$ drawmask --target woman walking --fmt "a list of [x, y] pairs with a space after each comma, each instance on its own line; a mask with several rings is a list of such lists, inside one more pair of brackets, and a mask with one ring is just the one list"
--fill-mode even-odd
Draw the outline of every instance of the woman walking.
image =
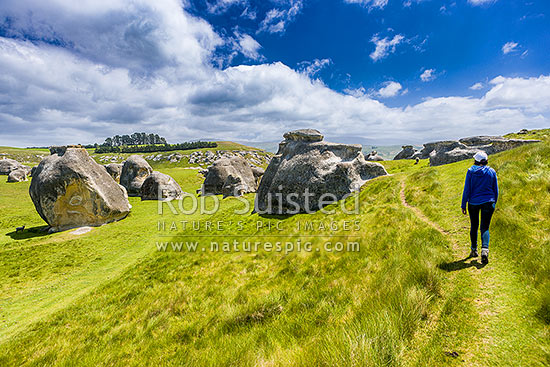
[[463, 192], [461, 209], [464, 215], [469, 214], [471, 225], [470, 231], [471, 247], [470, 257], [478, 257], [477, 246], [478, 230], [480, 230], [482, 243], [481, 250], [481, 259], [483, 264], [488, 264], [489, 244], [490, 237], [489, 230], [490, 223], [499, 194], [497, 176], [495, 170], [488, 166], [488, 158], [485, 152], [480, 151], [474, 155], [475, 164], [468, 169]]

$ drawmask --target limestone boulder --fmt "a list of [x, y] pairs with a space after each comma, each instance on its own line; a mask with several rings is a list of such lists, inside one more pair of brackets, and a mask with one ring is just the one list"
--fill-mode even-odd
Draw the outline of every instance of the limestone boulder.
[[271, 160], [261, 180], [256, 197], [255, 211], [265, 214], [294, 214], [300, 212], [309, 212], [318, 210], [329, 202], [337, 201], [355, 191], [359, 191], [360, 187], [368, 180], [383, 175], [387, 175], [385, 168], [379, 163], [366, 161], [360, 145], [337, 144], [324, 141], [320, 132], [315, 130], [299, 130], [284, 134], [285, 139], [280, 143], [278, 152]]
[[483, 151], [489, 155], [512, 149], [522, 145], [539, 142], [539, 140], [508, 139], [498, 136], [475, 136], [461, 139], [457, 141], [443, 141], [424, 144], [421, 154], [422, 158], [429, 157], [431, 166], [436, 166], [455, 162], [472, 158], [474, 154], [479, 151]]
[[125, 187], [129, 196], [140, 196], [141, 192], [141, 187], [146, 178], [154, 171], [144, 158], [138, 155], [132, 155], [124, 162], [121, 173], [120, 180], [120, 184]]
[[38, 213], [50, 226], [50, 231], [58, 231], [85, 226], [98, 226], [125, 218], [130, 210], [130, 205], [123, 189], [112, 178], [101, 165], [97, 164], [88, 154], [87, 150], [80, 147], [57, 147], [51, 150], [52, 154], [41, 161], [34, 171], [29, 191], [32, 200]]
[[402, 145], [402, 150], [392, 159], [394, 160], [413, 159], [414, 159], [417, 152], [413, 146], [411, 145], [404, 145], [403, 147]]
[[154, 200], [169, 201], [182, 198], [183, 191], [179, 185], [171, 176], [155, 171], [144, 180], [144, 181], [141, 187], [141, 200]]
[[215, 194], [221, 194], [225, 197], [232, 196], [239, 196], [246, 193], [255, 192], [257, 188], [257, 179], [251, 166], [242, 156], [231, 156], [219, 159], [212, 164], [208, 169], [201, 191], [202, 195]]
[[5, 159], [0, 159], [0, 175], [8, 175], [12, 171], [23, 167], [23, 165], [17, 161], [13, 159], [7, 158], [3, 158]]
[[7, 182], [19, 182], [28, 181], [27, 176], [27, 172], [26, 170], [22, 168], [18, 168], [18, 169], [13, 170], [9, 173], [8, 177]]
[[104, 166], [107, 171], [115, 181], [120, 182], [120, 178], [122, 171], [122, 169], [123, 165], [119, 163], [109, 163], [111, 164], [104, 165]]

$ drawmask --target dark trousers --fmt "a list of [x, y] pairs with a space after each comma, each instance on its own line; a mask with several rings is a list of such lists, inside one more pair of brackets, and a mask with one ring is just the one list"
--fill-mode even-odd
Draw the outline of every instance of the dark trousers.
[[[471, 247], [473, 249], [477, 249], [477, 241], [478, 229], [481, 233], [482, 243], [482, 248], [489, 248], [489, 242], [490, 238], [489, 229], [490, 223], [493, 213], [495, 209], [494, 207], [495, 203], [490, 202], [479, 205], [468, 204], [468, 209], [471, 225], [470, 231]], [[481, 217], [481, 223], [480, 220], [480, 215]]]

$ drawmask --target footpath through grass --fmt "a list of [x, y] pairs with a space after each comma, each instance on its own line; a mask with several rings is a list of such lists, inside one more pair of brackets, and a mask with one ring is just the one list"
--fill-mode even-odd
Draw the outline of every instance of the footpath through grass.
[[[490, 157], [490, 164], [498, 173], [501, 193], [491, 227], [490, 264], [484, 266], [475, 259], [466, 259], [469, 251], [468, 218], [460, 214], [461, 191], [466, 170], [472, 162], [462, 162], [417, 172], [406, 177], [406, 201], [417, 207], [446, 232], [454, 245], [455, 261], [441, 264], [440, 268], [448, 272], [453, 281], [450, 290], [458, 296], [454, 303], [460, 307], [448, 318], [448, 332], [440, 335], [434, 335], [434, 341], [454, 346], [465, 361], [466, 365], [478, 366], [542, 366], [550, 364], [550, 272], [550, 231], [550, 145], [545, 142], [531, 146], [526, 146]], [[465, 329], [474, 332], [460, 333]], [[460, 325], [454, 320], [462, 320]]]

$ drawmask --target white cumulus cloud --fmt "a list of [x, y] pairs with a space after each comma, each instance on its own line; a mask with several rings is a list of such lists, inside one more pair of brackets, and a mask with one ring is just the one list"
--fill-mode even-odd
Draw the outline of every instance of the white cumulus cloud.
[[468, 89], [475, 90], [480, 90], [484, 88], [484, 87], [483, 83], [479, 82], [474, 84]]
[[502, 47], [502, 51], [505, 55], [510, 53], [516, 51], [519, 45], [518, 43], [512, 41], [505, 43]]
[[310, 77], [314, 76], [320, 71], [332, 63], [333, 62], [329, 59], [315, 59], [312, 61], [305, 61], [300, 63], [299, 66], [300, 70], [304, 73]]
[[261, 46], [254, 38], [247, 34], [242, 34], [237, 32], [236, 34], [237, 40], [236, 44], [236, 48], [246, 57], [253, 60], [259, 60], [263, 58], [259, 52]]
[[479, 6], [488, 5], [493, 3], [497, 1], [498, 0], [468, 0], [468, 4], [469, 3], [474, 6]]
[[420, 75], [420, 79], [424, 82], [428, 82], [433, 80], [436, 79], [437, 75], [435, 73], [435, 69], [427, 69], [423, 71], [424, 72]]
[[[550, 125], [550, 75], [522, 78], [497, 77], [490, 81], [487, 92], [478, 98], [452, 96], [433, 98], [405, 107], [390, 107], [375, 99], [361, 87], [346, 94], [336, 92], [303, 71], [297, 71], [281, 63], [236, 66], [223, 69], [212, 66], [215, 47], [223, 42], [208, 23], [187, 13], [178, 0], [158, 0], [153, 8], [149, 2], [103, 1], [52, 1], [45, 5], [41, 1], [5, 0], [0, 11], [0, 16], [11, 16], [14, 21], [10, 37], [0, 37], [0, 145], [33, 146], [102, 142], [105, 137], [137, 131], [154, 132], [167, 137], [169, 143], [196, 139], [255, 141], [278, 141], [285, 131], [308, 126], [324, 132], [327, 137], [359, 142], [368, 140], [383, 144], [415, 143], [480, 134], [500, 134], [525, 128], [545, 127]], [[258, 45], [241, 34], [239, 45], [253, 56], [259, 51]], [[394, 82], [383, 86], [387, 95], [404, 92]], [[314, 59], [312, 72], [327, 62]], [[25, 41], [24, 35], [32, 34], [36, 41]]]
[[268, 11], [265, 17], [261, 23], [257, 33], [263, 32], [272, 33], [284, 33], [288, 24], [292, 22], [301, 11], [303, 7], [303, 0], [289, 0], [288, 7], [279, 9], [275, 8]]
[[404, 40], [404, 36], [398, 34], [391, 38], [387, 37], [381, 38], [377, 35], [376, 35], [371, 38], [371, 42], [375, 44], [375, 50], [370, 54], [370, 58], [375, 61], [381, 60], [386, 57], [391, 53], [395, 52], [396, 46]]
[[393, 81], [390, 81], [386, 82], [384, 87], [380, 88], [377, 93], [380, 97], [384, 98], [393, 97], [399, 94], [399, 93], [402, 89], [402, 85], [400, 83]]
[[389, 0], [344, 0], [345, 3], [352, 4], [358, 4], [365, 7], [371, 8], [378, 8], [382, 9], [387, 5], [388, 1]]

